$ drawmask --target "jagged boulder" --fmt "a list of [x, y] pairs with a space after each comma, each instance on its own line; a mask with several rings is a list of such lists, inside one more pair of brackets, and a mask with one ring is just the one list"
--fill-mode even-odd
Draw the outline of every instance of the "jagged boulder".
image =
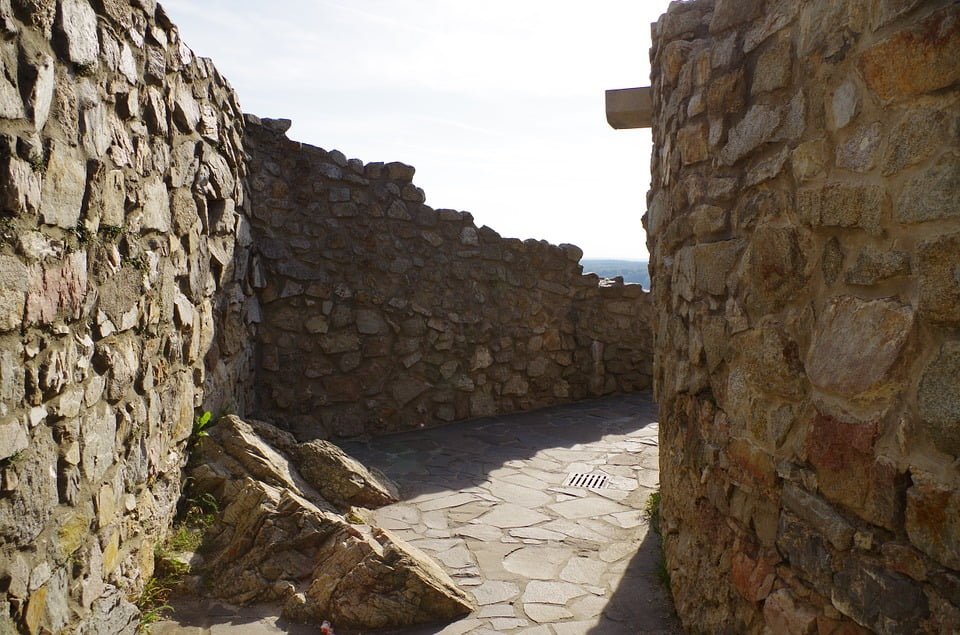
[[236, 604], [267, 602], [282, 604], [284, 616], [294, 621], [317, 622], [327, 619], [346, 628], [385, 628], [457, 619], [473, 610], [468, 598], [442, 570], [425, 555], [382, 529], [349, 523], [324, 495], [330, 492], [340, 505], [382, 504], [396, 500], [395, 487], [377, 477], [330, 443], [298, 444], [292, 436], [264, 422], [245, 422], [231, 415], [212, 428], [200, 446], [200, 461], [190, 472], [196, 490], [212, 494], [221, 502], [221, 510], [207, 537], [205, 557], [199, 567], [207, 593]]
[[345, 453], [335, 445], [325, 440], [313, 440], [299, 445], [294, 451], [298, 469], [303, 476], [329, 501], [340, 506], [349, 505], [374, 508], [397, 502], [399, 497], [396, 487], [383, 475], [372, 471]]

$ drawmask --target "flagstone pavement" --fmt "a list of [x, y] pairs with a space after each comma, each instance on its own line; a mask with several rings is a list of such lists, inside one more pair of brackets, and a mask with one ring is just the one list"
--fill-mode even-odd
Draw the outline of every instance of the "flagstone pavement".
[[[388, 529], [435, 558], [476, 601], [477, 611], [456, 623], [394, 632], [409, 635], [486, 635], [494, 633], [533, 635], [630, 635], [680, 633], [669, 598], [656, 574], [660, 556], [658, 537], [650, 528], [644, 509], [651, 493], [658, 488], [657, 408], [647, 393], [599, 399], [524, 413], [480, 419], [344, 445], [345, 450], [369, 466], [379, 469], [399, 485], [402, 502], [371, 512], [376, 524]], [[205, 617], [202, 625], [183, 627], [187, 620], [159, 624], [151, 631], [156, 635], [187, 633], [219, 635], [317, 631], [291, 626], [255, 610], [216, 605], [200, 607]], [[572, 473], [607, 476], [605, 487], [588, 489], [564, 485]]]

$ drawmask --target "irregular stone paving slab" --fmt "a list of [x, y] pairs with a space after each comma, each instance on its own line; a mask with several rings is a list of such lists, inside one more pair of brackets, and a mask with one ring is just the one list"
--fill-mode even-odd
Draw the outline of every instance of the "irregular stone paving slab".
[[561, 605], [566, 605], [571, 599], [585, 595], [586, 591], [579, 586], [565, 582], [558, 582], [534, 580], [528, 583], [524, 592], [522, 599], [524, 603], [537, 603]]
[[570, 519], [593, 518], [604, 515], [631, 511], [630, 509], [608, 500], [590, 497], [586, 497], [579, 499], [550, 505], [549, 508], [565, 518]]
[[516, 610], [512, 604], [496, 604], [482, 607], [477, 613], [478, 617], [516, 617]]
[[556, 622], [574, 617], [573, 613], [565, 608], [559, 606], [544, 604], [526, 603], [523, 607], [524, 611], [529, 618], [540, 624]]
[[497, 505], [492, 511], [491, 511], [478, 519], [478, 524], [486, 524], [494, 527], [505, 528], [527, 527], [532, 526], [550, 519], [550, 517], [542, 513], [516, 505], [510, 504]]
[[474, 596], [478, 604], [482, 606], [491, 604], [495, 604], [512, 599], [518, 595], [520, 591], [519, 587], [515, 584], [509, 582], [495, 581], [488, 581], [475, 588], [469, 590]]
[[458, 507], [478, 500], [478, 497], [472, 494], [468, 494], [464, 493], [425, 502], [419, 505], [421, 511], [430, 511]]
[[[397, 631], [397, 635], [635, 635], [639, 633], [680, 633], [671, 604], [655, 573], [659, 557], [659, 542], [641, 511], [659, 480], [656, 407], [646, 394], [601, 399], [511, 416], [487, 418], [343, 446], [346, 452], [368, 466], [381, 470], [398, 485], [402, 502], [373, 512], [373, 519], [437, 557], [456, 584], [477, 600], [477, 612], [453, 624]], [[209, 626], [215, 622], [223, 635], [287, 632], [288, 625], [237, 613], [237, 618], [201, 616], [207, 621], [177, 624], [183, 627], [205, 626], [199, 631], [152, 630], [163, 635], [210, 634]], [[561, 487], [570, 471], [602, 472], [611, 476], [609, 489], [593, 490]], [[337, 628], [338, 635], [351, 634]]]
[[551, 501], [551, 497], [540, 490], [530, 488], [501, 481], [495, 481], [487, 487], [491, 494], [503, 501], [531, 508], [539, 507]]
[[560, 573], [560, 579], [567, 582], [574, 583], [594, 585], [600, 585], [602, 582], [602, 577], [608, 566], [607, 563], [592, 557], [575, 557], [568, 561], [563, 569]]
[[573, 551], [568, 548], [542, 547], [526, 547], [513, 552], [504, 559], [503, 566], [507, 571], [529, 579], [552, 580], [556, 579], [567, 560], [573, 555]]

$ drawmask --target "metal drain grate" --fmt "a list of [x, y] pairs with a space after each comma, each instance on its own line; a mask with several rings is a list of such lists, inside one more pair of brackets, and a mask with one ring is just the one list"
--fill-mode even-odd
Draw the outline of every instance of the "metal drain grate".
[[605, 474], [570, 473], [564, 483], [564, 487], [569, 487], [593, 489], [600, 489], [608, 487], [608, 476]]

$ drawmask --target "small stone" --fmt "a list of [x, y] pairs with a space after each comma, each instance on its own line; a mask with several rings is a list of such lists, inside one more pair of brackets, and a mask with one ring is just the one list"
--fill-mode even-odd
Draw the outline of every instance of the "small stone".
[[378, 312], [370, 310], [358, 310], [356, 313], [356, 324], [358, 331], [362, 334], [373, 335], [385, 332], [387, 325]]
[[738, 271], [740, 280], [748, 281], [747, 296], [744, 303], [750, 315], [759, 315], [772, 312], [796, 292], [806, 281], [805, 274], [806, 262], [797, 231], [790, 227], [777, 227], [762, 225], [756, 229]]
[[937, 358], [932, 361], [923, 372], [918, 395], [918, 400], [921, 428], [926, 431], [928, 437], [941, 451], [960, 458], [960, 380], [960, 342], [949, 342], [944, 343]]
[[911, 307], [889, 300], [866, 301], [852, 296], [841, 296], [828, 303], [818, 321], [806, 359], [807, 374], [813, 383], [824, 390], [851, 397], [882, 388], [891, 380], [890, 374], [906, 343], [913, 326], [914, 313]]
[[882, 137], [882, 126], [880, 122], [876, 122], [871, 125], [859, 128], [848, 141], [838, 146], [836, 152], [836, 165], [841, 168], [862, 173], [868, 172], [875, 167]]
[[829, 183], [824, 186], [800, 189], [797, 194], [797, 210], [806, 223], [815, 227], [823, 226], [830, 227], [860, 227], [872, 235], [882, 235], [880, 220], [884, 198], [884, 192], [880, 187], [873, 185], [849, 185], [842, 183]]
[[871, 286], [879, 282], [898, 277], [910, 275], [911, 271], [910, 256], [906, 252], [896, 251], [880, 251], [867, 247], [859, 255], [856, 263], [851, 270], [847, 272], [845, 280], [849, 284], [856, 285]]
[[784, 147], [773, 155], [756, 162], [750, 168], [744, 182], [747, 187], [752, 186], [775, 178], [782, 172], [790, 153], [789, 149]]
[[320, 346], [324, 353], [329, 354], [336, 354], [360, 350], [360, 341], [357, 334], [340, 332], [325, 335], [320, 338]]
[[830, 103], [830, 110], [833, 127], [835, 129], [841, 129], [847, 126], [853, 119], [857, 113], [859, 108], [859, 96], [856, 86], [852, 80], [847, 80], [836, 89], [833, 94]]
[[24, 318], [24, 311], [26, 303], [26, 293], [28, 289], [28, 268], [17, 258], [12, 256], [0, 255], [0, 331], [7, 331], [19, 328]]
[[716, 34], [734, 26], [748, 22], [758, 16], [763, 5], [762, 0], [718, 0], [715, 7], [709, 28], [710, 34]]
[[[27, 103], [35, 129], [39, 132], [44, 128], [48, 119], [53, 101], [56, 82], [54, 59], [46, 55], [40, 55], [30, 64], [34, 74], [34, 79]], [[46, 181], [50, 179], [49, 170]]]
[[810, 606], [795, 599], [788, 589], [781, 589], [768, 597], [763, 606], [763, 614], [767, 628], [776, 633], [792, 633], [801, 634], [814, 632], [817, 624], [817, 612]]
[[750, 92], [754, 95], [779, 89], [787, 85], [791, 77], [792, 47], [789, 38], [782, 38], [779, 42], [762, 53], [757, 61], [753, 76], [753, 81]]
[[431, 385], [425, 381], [409, 375], [405, 375], [394, 381], [390, 388], [390, 393], [397, 401], [402, 406], [412, 401], [429, 389]]
[[720, 153], [720, 162], [724, 165], [732, 165], [751, 153], [760, 146], [770, 140], [781, 121], [781, 114], [778, 109], [763, 105], [754, 105], [746, 114], [729, 132], [727, 144]]
[[698, 293], [707, 293], [713, 295], [721, 295], [725, 294], [727, 277], [734, 271], [735, 265], [743, 246], [739, 240], [730, 240], [694, 246], [693, 254], [694, 275], [693, 279], [694, 287]]
[[329, 325], [326, 318], [322, 316], [314, 316], [304, 322], [304, 326], [309, 334], [326, 334], [329, 330]]
[[683, 165], [689, 165], [701, 162], [708, 158], [707, 132], [707, 125], [703, 123], [687, 125], [677, 133], [676, 143], [680, 153]]
[[825, 174], [828, 163], [828, 145], [826, 140], [822, 138], [806, 142], [798, 146], [791, 154], [792, 168], [794, 174], [798, 181], [806, 181]]
[[828, 539], [834, 547], [840, 550], [849, 549], [852, 544], [855, 530], [842, 516], [832, 509], [830, 505], [815, 495], [810, 494], [790, 482], [784, 486], [782, 501], [785, 507], [807, 522]]
[[26, 449], [29, 445], [29, 438], [26, 430], [19, 418], [9, 418], [4, 420], [0, 420], [0, 462]]
[[909, 181], [897, 199], [896, 208], [897, 219], [902, 223], [916, 223], [960, 217], [960, 154], [947, 154], [942, 157], [932, 166]]
[[476, 227], [468, 226], [463, 228], [460, 234], [460, 240], [461, 244], [471, 246], [480, 246], [479, 237]]
[[66, 37], [68, 45], [68, 55], [71, 61], [80, 66], [86, 66], [96, 63], [99, 53], [99, 42], [97, 36], [97, 17], [93, 8], [84, 0], [62, 0], [60, 7], [60, 26]]
[[896, 173], [905, 168], [918, 163], [929, 157], [939, 146], [943, 139], [957, 133], [953, 132], [960, 122], [941, 111], [924, 109], [919, 111], [910, 111], [908, 116], [889, 133], [887, 145], [881, 162], [883, 174], [888, 176]]
[[67, 229], [73, 229], [79, 221], [86, 187], [87, 177], [85, 165], [67, 145], [58, 143], [53, 146], [47, 166], [46, 174], [43, 180], [42, 199], [40, 210], [44, 223]]
[[921, 625], [929, 614], [929, 602], [921, 586], [902, 575], [882, 570], [870, 563], [851, 556], [846, 558], [830, 585], [832, 604], [842, 613], [851, 617], [861, 624], [876, 632], [888, 631], [888, 625], [895, 624], [897, 629], [903, 632], [918, 632], [922, 630]]
[[919, 311], [922, 317], [935, 323], [950, 326], [960, 326], [960, 233], [955, 233], [921, 243], [918, 250], [919, 296]]
[[415, 167], [398, 162], [391, 162], [384, 166], [386, 170], [388, 178], [392, 180], [411, 181], [415, 174]]
[[189, 86], [180, 82], [175, 89], [172, 114], [175, 122], [181, 131], [188, 133], [195, 131], [200, 123], [201, 116], [200, 109]]
[[931, 478], [921, 475], [916, 484], [907, 491], [906, 529], [911, 542], [917, 547], [942, 565], [955, 569], [960, 569], [960, 504], [960, 498], [953, 487], [937, 483]]
[[792, 569], [796, 570], [807, 582], [821, 588], [830, 588], [832, 582], [831, 553], [823, 536], [795, 517], [788, 511], [784, 511], [780, 517], [776, 545], [778, 549], [789, 561]]

